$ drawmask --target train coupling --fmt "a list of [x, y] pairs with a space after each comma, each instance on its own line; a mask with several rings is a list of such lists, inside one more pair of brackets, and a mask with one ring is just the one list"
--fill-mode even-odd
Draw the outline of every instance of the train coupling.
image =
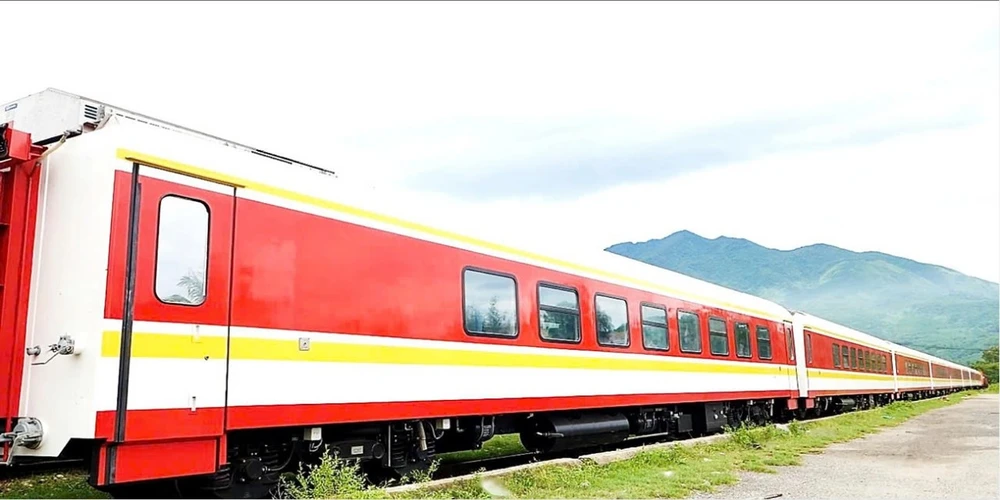
[[5, 445], [10, 444], [10, 448], [5, 458], [0, 461], [0, 465], [10, 465], [13, 458], [13, 450], [18, 446], [35, 449], [41, 444], [43, 435], [43, 428], [40, 420], [34, 417], [20, 418], [12, 430], [13, 431], [0, 434], [0, 445]]

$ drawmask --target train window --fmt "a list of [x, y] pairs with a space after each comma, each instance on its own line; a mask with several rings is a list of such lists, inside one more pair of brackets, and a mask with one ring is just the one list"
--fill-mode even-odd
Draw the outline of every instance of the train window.
[[758, 326], [756, 330], [757, 350], [758, 357], [761, 359], [771, 359], [772, 357], [770, 335], [769, 331], [766, 327]]
[[204, 203], [191, 199], [168, 195], [160, 200], [156, 248], [155, 293], [158, 299], [165, 303], [193, 306], [201, 305], [206, 299], [209, 222], [209, 209]]
[[680, 340], [680, 348], [682, 352], [697, 353], [702, 352], [702, 342], [700, 332], [699, 316], [694, 313], [686, 311], [678, 311], [678, 321]]
[[710, 351], [712, 355], [729, 356], [728, 330], [728, 325], [723, 319], [711, 317], [709, 320], [710, 346]]
[[857, 369], [858, 365], [856, 348], [852, 347], [850, 348], [851, 368], [853, 369]]
[[669, 342], [667, 322], [667, 314], [664, 308], [656, 306], [643, 304], [641, 307], [641, 315], [643, 342], [644, 348], [658, 350], [669, 350]]
[[580, 317], [578, 295], [574, 289], [563, 288], [550, 285], [538, 284], [539, 306], [539, 321], [540, 335], [543, 340], [562, 342], [571, 342], [575, 343], [580, 341]]
[[464, 269], [463, 274], [463, 293], [464, 327], [467, 334], [474, 335], [484, 335], [510, 337], [516, 337], [518, 333], [516, 290], [515, 280], [510, 276], [469, 269]]
[[871, 366], [870, 359], [870, 354], [867, 350], [863, 352], [863, 356], [861, 360], [862, 364], [861, 369], [864, 371], [870, 371]]
[[807, 333], [805, 338], [806, 358], [806, 362], [811, 364], [813, 361], [811, 334]]
[[833, 367], [841, 367], [840, 356], [840, 346], [837, 344], [832, 344], [832, 351]]
[[786, 328], [784, 329], [786, 336], [786, 348], [788, 355], [790, 361], [795, 361], [795, 349], [794, 342], [793, 333], [791, 328]]
[[628, 321], [627, 302], [623, 299], [600, 295], [595, 295], [596, 322], [597, 338], [600, 345], [625, 347], [630, 345], [630, 335]]
[[884, 373], [888, 373], [889, 364], [889, 360], [887, 356], [883, 354], [882, 358], [882, 362], [883, 370]]
[[850, 366], [849, 359], [849, 350], [847, 346], [841, 346], [842, 358], [842, 367], [847, 370]]
[[751, 358], [751, 345], [749, 327], [747, 323], [737, 323], [735, 326], [735, 333], [736, 353], [737, 357], [746, 358]]

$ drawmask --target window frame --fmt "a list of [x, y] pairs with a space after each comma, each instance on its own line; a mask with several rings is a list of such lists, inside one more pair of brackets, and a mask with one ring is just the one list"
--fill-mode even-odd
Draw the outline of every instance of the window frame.
[[[212, 213], [211, 208], [206, 201], [177, 193], [170, 192], [163, 195], [157, 200], [156, 211], [156, 233], [154, 243], [152, 294], [159, 303], [168, 306], [179, 306], [193, 308], [198, 308], [208, 302], [209, 296], [210, 260], [212, 245]], [[202, 301], [196, 304], [190, 303], [169, 302], [161, 298], [157, 290], [158, 277], [160, 268], [159, 264], [161, 251], [160, 245], [162, 230], [162, 218], [163, 202], [168, 198], [175, 198], [194, 202], [203, 206], [206, 213], [206, 239], [204, 269], [205, 277], [203, 285], [204, 291], [204, 296]]]
[[[475, 266], [464, 266], [461, 271], [462, 310], [461, 308], [463, 329], [466, 334], [473, 337], [481, 337], [507, 339], [517, 339], [520, 335], [520, 318], [519, 299], [518, 295], [519, 291], [519, 284], [514, 274], [489, 270]], [[514, 284], [514, 335], [506, 335], [494, 333], [478, 332], [470, 331], [467, 327], [465, 311], [466, 309], [466, 283], [465, 278], [467, 270], [469, 271], [511, 279]]]
[[[709, 351], [712, 356], [724, 357], [728, 357], [730, 354], [728, 322], [726, 319], [716, 316], [709, 315], [708, 319], [709, 341]], [[723, 327], [722, 335], [725, 340], [725, 347], [726, 349], [724, 353], [716, 353], [713, 348], [712, 343], [713, 334], [712, 327], [712, 321], [714, 320], [722, 321]]]
[[832, 343], [832, 350], [834, 354], [833, 357], [833, 368], [841, 368], [840, 345], [836, 343]]
[[[546, 281], [538, 281], [536, 285], [536, 298], [538, 313], [538, 334], [540, 339], [544, 342], [550, 342], [560, 344], [581, 344], [583, 335], [582, 328], [582, 312], [580, 309], [580, 295], [577, 289], [571, 286], [558, 284]], [[546, 310], [563, 313], [571, 313], [576, 315], [577, 335], [576, 340], [545, 338], [542, 334], [542, 320], [541, 316], [543, 310]], [[540, 289], [543, 287], [571, 292], [576, 296], [577, 311], [554, 306], [542, 306]]]
[[[678, 325], [678, 329], [679, 351], [683, 353], [692, 354], [702, 354], [704, 351], [703, 340], [701, 336], [700, 323], [701, 316], [697, 313], [684, 309], [676, 309], [676, 317]], [[693, 351], [684, 349], [683, 335], [681, 329], [681, 323], [680, 319], [681, 313], [693, 315], [698, 320], [694, 323], [697, 325], [698, 331], [699, 351]]]
[[841, 345], [842, 359], [841, 367], [846, 370], [850, 369], [849, 345]]
[[[595, 337], [598, 344], [603, 347], [608, 347], [626, 349], [631, 346], [631, 324], [629, 312], [628, 300], [624, 297], [598, 292], [594, 294], [594, 315]], [[612, 344], [602, 343], [600, 339], [600, 334], [598, 328], [598, 308], [597, 301], [601, 296], [608, 299], [619, 300], [625, 304], [626, 334], [626, 342], [624, 345], [618, 344]]]
[[[767, 326], [761, 325], [755, 325], [755, 336], [757, 347], [757, 358], [763, 360], [773, 360], [773, 345], [772, 338], [770, 334], [770, 330]], [[768, 356], [766, 357], [762, 356], [760, 350], [760, 332], [763, 331], [767, 333]]]
[[854, 346], [850, 348], [851, 352], [851, 369], [856, 370], [858, 366], [857, 355], [857, 350]]
[[[670, 351], [670, 347], [669, 310], [665, 305], [647, 302], [640, 302], [640, 332], [642, 336], [643, 349], [648, 350], [666, 352]], [[650, 347], [646, 345], [646, 340], [643, 327], [648, 325], [655, 327], [660, 327], [664, 328], [666, 335], [666, 347], [662, 348], [658, 347]], [[664, 322], [662, 325], [653, 321], [645, 321], [643, 314], [643, 307], [647, 307], [661, 310], [664, 314]]]
[[[753, 335], [751, 335], [750, 322], [734, 322], [734, 347], [737, 358], [746, 359], [753, 359], [754, 351], [754, 344], [752, 341]], [[745, 356], [740, 354], [739, 345], [737, 338], [738, 332], [738, 328], [741, 324], [745, 327], [747, 342], [747, 346], [748, 352]]]

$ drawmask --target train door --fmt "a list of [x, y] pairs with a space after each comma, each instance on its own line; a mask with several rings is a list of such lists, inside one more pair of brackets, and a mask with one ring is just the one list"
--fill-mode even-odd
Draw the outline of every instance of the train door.
[[[794, 366], [799, 353], [796, 352], [797, 347], [797, 343], [793, 333], [793, 323], [786, 321], [782, 323], [782, 334], [785, 340], [786, 350], [784, 363], [786, 366], [786, 386], [788, 391], [792, 392], [796, 391], [796, 370]], [[793, 367], [788, 367], [788, 365], [793, 365]]]
[[785, 328], [788, 334], [791, 339], [789, 347], [790, 352], [788, 362], [795, 365], [794, 371], [790, 374], [790, 391], [797, 391], [797, 397], [808, 397], [807, 354], [804, 347], [808, 345], [805, 341], [805, 335], [803, 318], [795, 313], [792, 323], [785, 322]]
[[[235, 188], [184, 175], [154, 165], [133, 163], [131, 173], [117, 171], [115, 228], [112, 245], [123, 245], [124, 272], [116, 399], [112, 434], [102, 453], [102, 484], [124, 483], [138, 477], [151, 478], [216, 472], [224, 443], [224, 418], [225, 412]], [[164, 460], [167, 451], [179, 448], [185, 449], [184, 460]]]

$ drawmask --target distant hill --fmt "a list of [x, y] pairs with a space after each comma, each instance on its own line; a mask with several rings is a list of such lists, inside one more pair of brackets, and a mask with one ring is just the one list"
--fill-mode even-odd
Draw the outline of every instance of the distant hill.
[[900, 344], [910, 346], [946, 359], [966, 363], [979, 359], [981, 353], [973, 350], [956, 350], [940, 348], [984, 349], [997, 343], [1000, 311], [1000, 285], [949, 269], [878, 252], [855, 252], [824, 244], [812, 245], [788, 251], [767, 248], [745, 239], [723, 237], [708, 239], [687, 231], [680, 231], [664, 238], [638, 243], [621, 243], [610, 246], [607, 251], [772, 300], [792, 309], [802, 310]]

